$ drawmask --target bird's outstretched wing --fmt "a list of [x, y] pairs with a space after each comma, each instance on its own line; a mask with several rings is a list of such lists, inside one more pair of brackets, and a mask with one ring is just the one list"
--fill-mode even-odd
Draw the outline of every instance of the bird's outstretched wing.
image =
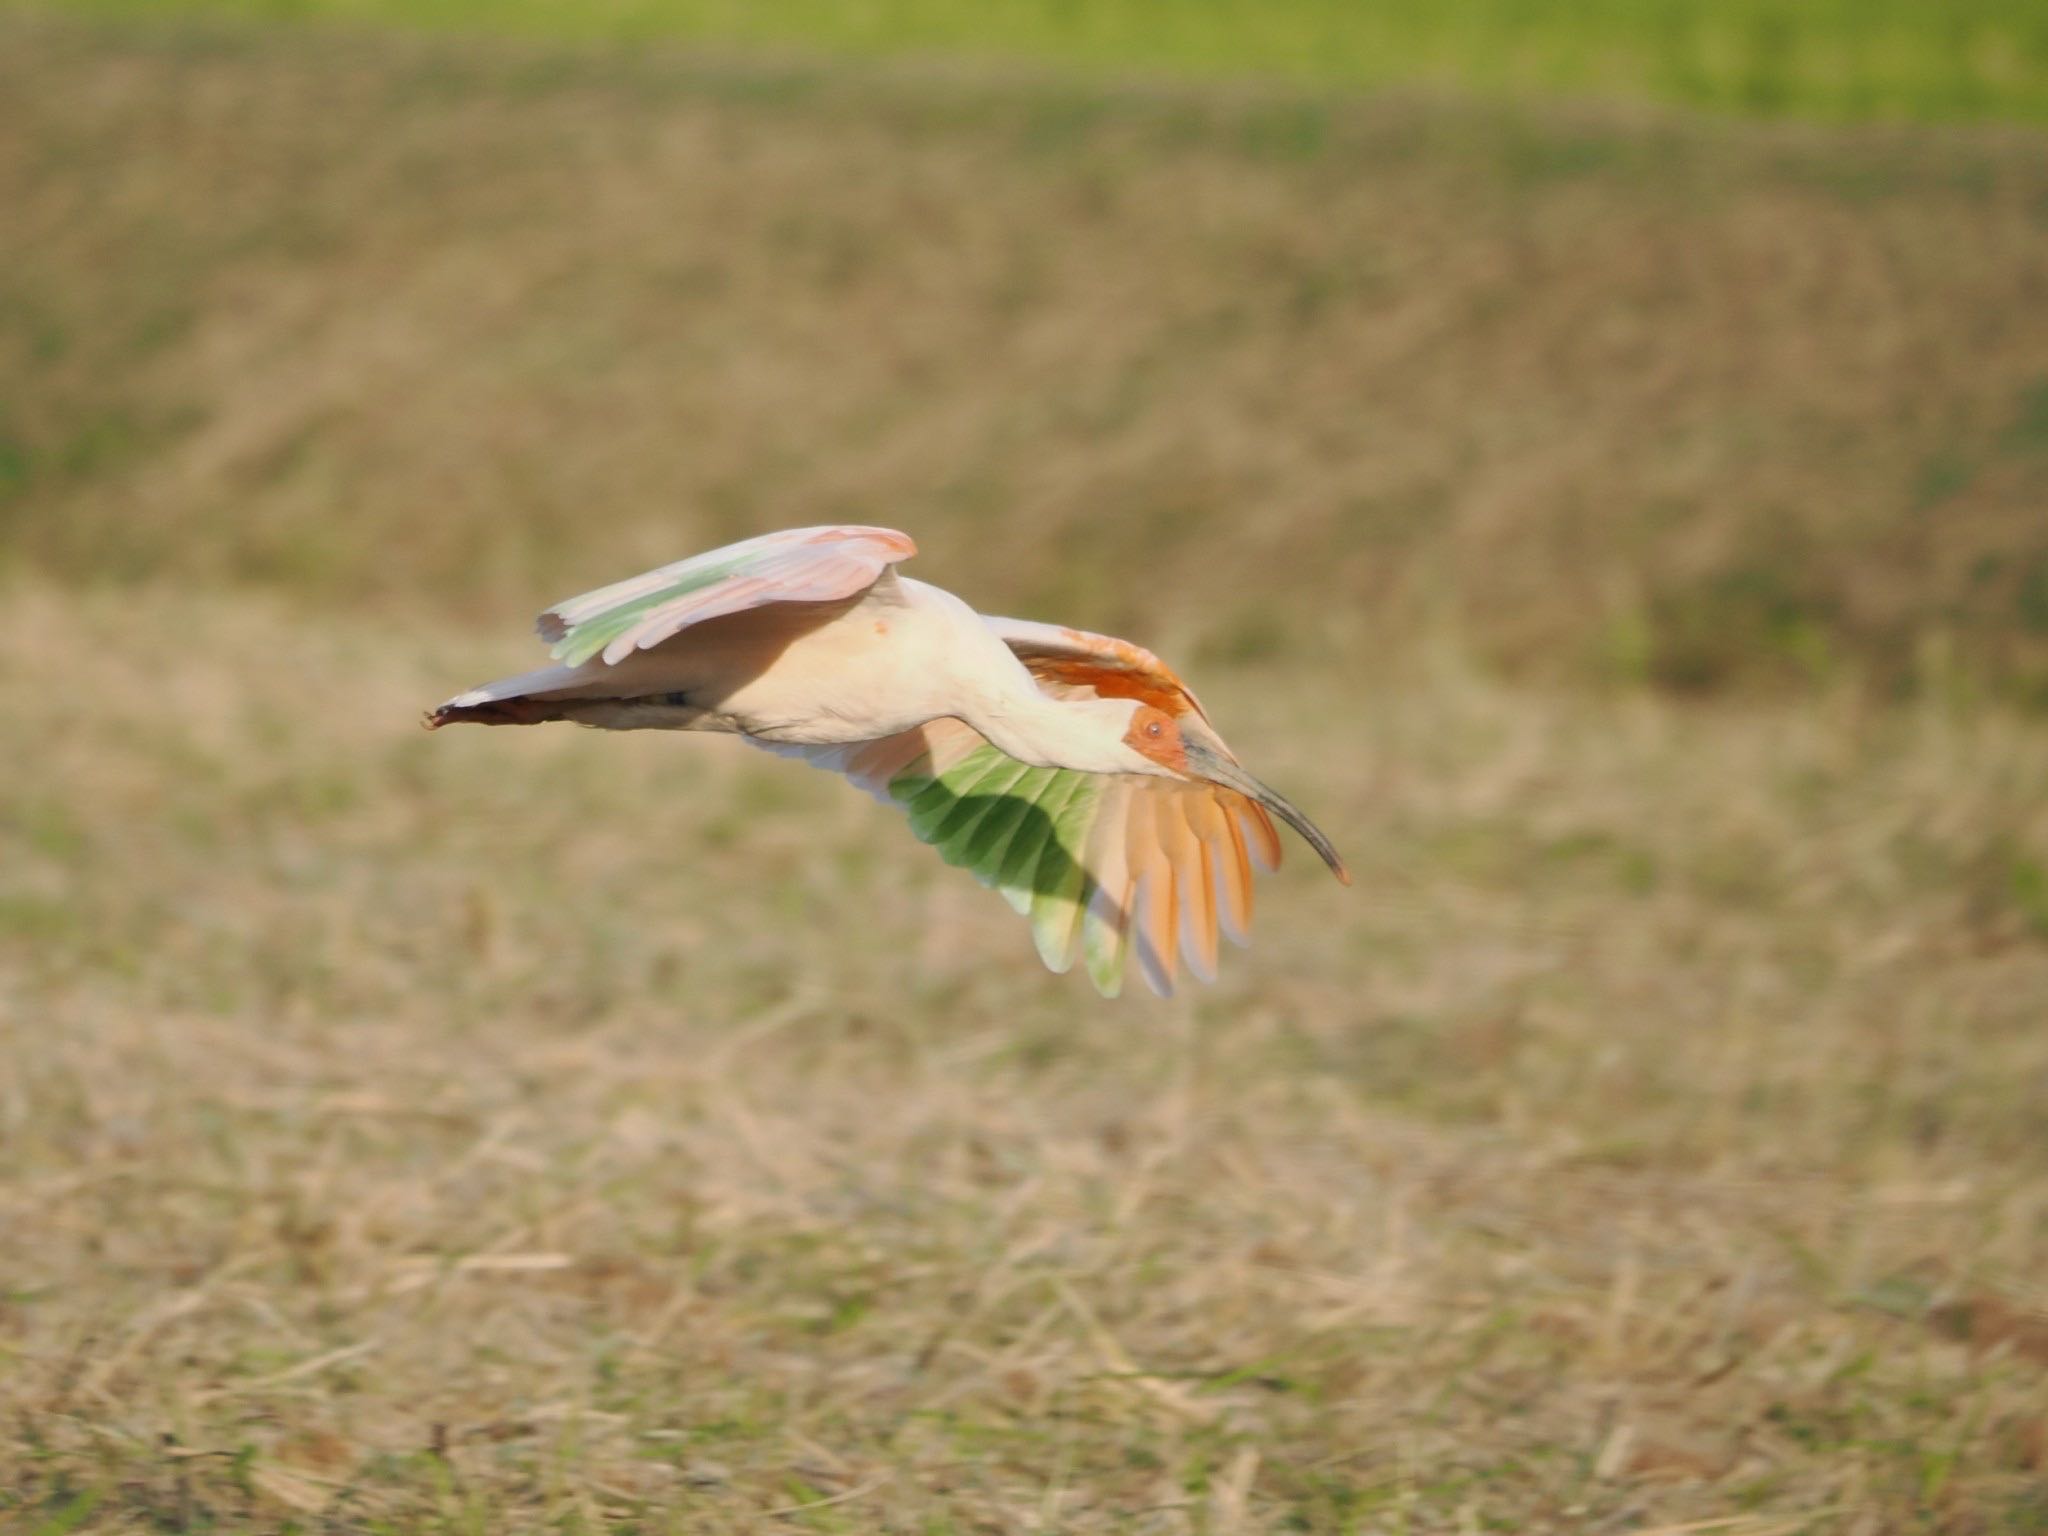
[[536, 626], [558, 663], [573, 668], [596, 657], [613, 666], [635, 651], [651, 648], [691, 625], [772, 602], [821, 602], [853, 597], [869, 588], [890, 566], [917, 552], [909, 536], [892, 530], [859, 526], [827, 526], [774, 532], [680, 561], [558, 603], [541, 615]]
[[1182, 961], [1199, 979], [1214, 980], [1220, 932], [1244, 944], [1252, 913], [1252, 864], [1273, 870], [1280, 859], [1277, 835], [1259, 806], [1227, 789], [1136, 775], [1108, 775], [1030, 767], [1006, 755], [958, 720], [942, 719], [884, 739], [833, 748], [754, 743], [844, 774], [887, 803], [901, 805], [916, 836], [1002, 894], [1031, 924], [1039, 955], [1055, 973], [1068, 970], [1078, 955], [1102, 995], [1117, 995], [1132, 955], [1152, 991], [1170, 996]]
[[1191, 714], [1206, 724], [1207, 716], [1191, 688], [1154, 653], [1131, 642], [1078, 629], [1016, 619], [988, 617], [983, 621], [1029, 669], [1042, 687], [1059, 695], [1136, 698], [1180, 720]]

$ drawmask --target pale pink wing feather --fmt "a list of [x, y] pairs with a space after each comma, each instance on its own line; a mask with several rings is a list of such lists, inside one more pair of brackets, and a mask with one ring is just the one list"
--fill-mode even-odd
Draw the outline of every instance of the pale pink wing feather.
[[873, 585], [890, 566], [916, 553], [910, 537], [890, 529], [847, 525], [778, 531], [683, 560], [558, 603], [540, 616], [536, 626], [557, 661], [572, 668], [597, 657], [609, 666], [659, 644], [692, 625], [770, 603], [835, 601], [855, 597]]

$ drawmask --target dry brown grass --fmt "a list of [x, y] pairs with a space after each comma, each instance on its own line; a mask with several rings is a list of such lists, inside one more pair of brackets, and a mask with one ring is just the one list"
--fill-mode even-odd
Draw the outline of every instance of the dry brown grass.
[[[2037, 140], [1799, 133], [882, 76], [255, 34], [111, 32], [0, 18], [0, 751], [0, 1530], [1418, 1532], [2023, 1533], [2048, 1528], [2048, 723], [1977, 693], [2028, 676], [2047, 420], [2036, 419], [2045, 193]], [[1360, 880], [1348, 893], [1297, 857], [1218, 987], [1165, 1005], [1043, 975], [1011, 914], [842, 785], [723, 743], [413, 728], [422, 706], [531, 658], [518, 626], [545, 599], [746, 528], [849, 513], [913, 528], [925, 571], [988, 605], [1126, 629], [1188, 658], [1231, 739], [1336, 834]], [[1701, 701], [1503, 682], [1528, 677], [1804, 678], [1804, 693]], [[1883, 706], [1860, 681], [1889, 674], [1940, 685]]]
[[771, 1508], [817, 1530], [1639, 1530], [1720, 1517], [1740, 1533], [2039, 1530], [2048, 1420], [2048, 950], [2038, 877], [2048, 730], [2007, 717], [1579, 702], [1503, 691], [1447, 665], [1423, 689], [1358, 693], [1346, 718], [1299, 708], [1252, 673], [1214, 678], [1218, 713], [1346, 841], [1362, 888], [1344, 894], [1302, 861], [1269, 888], [1258, 946], [1203, 995], [1111, 1007], [1040, 971], [1009, 914], [835, 782], [719, 744], [543, 731], [426, 737], [415, 707], [506, 654], [461, 632], [303, 619], [255, 598], [99, 597], [22, 587], [0, 620], [6, 1053], [0, 1072], [0, 1522], [28, 1529], [86, 1497], [97, 1528], [762, 1530]]

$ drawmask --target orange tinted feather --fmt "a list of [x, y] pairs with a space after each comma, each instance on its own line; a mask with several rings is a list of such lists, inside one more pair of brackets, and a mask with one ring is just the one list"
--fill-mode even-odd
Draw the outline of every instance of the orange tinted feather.
[[1136, 878], [1133, 928], [1141, 940], [1140, 960], [1155, 991], [1170, 993], [1177, 968], [1177, 917], [1172, 866], [1162, 839], [1156, 795], [1132, 795], [1129, 810], [1131, 869]]
[[1217, 801], [1221, 826], [1228, 843], [1228, 852], [1222, 864], [1224, 901], [1227, 910], [1226, 929], [1238, 943], [1247, 943], [1253, 914], [1254, 892], [1251, 859], [1237, 818], [1218, 796]]
[[[1129, 781], [1113, 781], [1098, 806], [1096, 821], [1090, 831], [1087, 855], [1091, 878], [1096, 884], [1084, 925], [1083, 948], [1092, 948], [1095, 956], [1121, 953], [1131, 926], [1131, 913], [1135, 895], [1128, 830], [1129, 801], [1133, 796]], [[1121, 986], [1122, 964], [1120, 958], [1116, 966], [1117, 986]]]
[[1049, 680], [1071, 687], [1091, 689], [1099, 697], [1134, 699], [1178, 719], [1194, 709], [1188, 695], [1178, 682], [1157, 675], [1120, 670], [1085, 661], [1036, 657], [1026, 657], [1026, 666], [1041, 681]]
[[1217, 903], [1214, 873], [1215, 851], [1205, 829], [1210, 817], [1220, 817], [1211, 794], [1198, 791], [1178, 796], [1184, 828], [1181, 891], [1181, 921], [1183, 949], [1190, 966], [1204, 980], [1214, 980], [1218, 963]]
[[929, 745], [921, 730], [913, 730], [865, 744], [847, 757], [844, 770], [850, 778], [873, 787], [886, 787], [887, 783], [929, 751]]
[[1282, 852], [1277, 830], [1271, 817], [1263, 807], [1245, 797], [1232, 794], [1238, 819], [1246, 828], [1255, 856], [1261, 867], [1270, 872], [1279, 869]]

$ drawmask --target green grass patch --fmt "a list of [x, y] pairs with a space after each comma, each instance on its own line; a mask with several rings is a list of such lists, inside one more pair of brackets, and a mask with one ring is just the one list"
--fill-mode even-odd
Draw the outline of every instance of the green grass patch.
[[1492, 93], [1557, 93], [1660, 100], [1741, 112], [1847, 118], [2048, 119], [2048, 11], [2025, 0], [1805, 0], [1440, 0], [1089, 0], [990, 0], [971, 6], [940, 0], [792, 0], [766, 7], [739, 0], [620, 0], [606, 5], [573, 5], [557, 0], [82, 0], [74, 8], [124, 15], [209, 11], [270, 19], [383, 23], [612, 42], [662, 39], [877, 55], [933, 53], [1016, 59], [1106, 72], [1157, 72], [1208, 77], [1264, 76], [1342, 86], [1429, 85]]

